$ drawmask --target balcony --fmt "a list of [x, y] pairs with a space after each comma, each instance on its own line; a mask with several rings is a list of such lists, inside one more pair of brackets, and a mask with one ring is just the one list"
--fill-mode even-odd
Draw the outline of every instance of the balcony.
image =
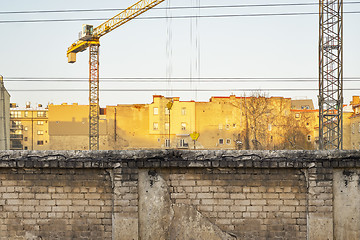
[[11, 143], [10, 146], [10, 150], [22, 150], [23, 149], [23, 145], [18, 143]]
[[10, 125], [10, 129], [13, 130], [23, 130], [23, 125], [17, 125], [13, 124], [15, 125]]
[[10, 140], [23, 140], [23, 134], [10, 134]]

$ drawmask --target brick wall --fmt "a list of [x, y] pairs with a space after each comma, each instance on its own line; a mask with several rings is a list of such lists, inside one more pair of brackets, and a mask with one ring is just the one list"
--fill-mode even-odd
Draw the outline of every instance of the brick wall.
[[59, 169], [53, 168], [49, 169], [19, 168], [2, 168], [0, 171], [0, 218], [1, 239], [111, 239], [112, 229], [112, 189], [108, 174], [104, 170], [94, 169]]
[[360, 193], [360, 153], [353, 151], [323, 152], [315, 151], [176, 151], [162, 151], [111, 151], [97, 152], [61, 151], [27, 152], [4, 151], [0, 153], [0, 239], [204, 239], [320, 239], [356, 239], [360, 239], [360, 231], [352, 226], [360, 226], [360, 215], [357, 204], [350, 204]]
[[273, 239], [277, 238], [288, 239], [306, 239], [306, 183], [304, 174], [300, 170], [286, 169], [245, 169], [216, 169], [209, 171], [202, 169], [191, 169], [173, 170], [169, 171], [168, 184], [171, 190], [171, 199], [174, 204], [189, 204], [193, 205], [206, 217], [213, 223], [220, 227], [223, 231], [230, 232], [242, 239]]

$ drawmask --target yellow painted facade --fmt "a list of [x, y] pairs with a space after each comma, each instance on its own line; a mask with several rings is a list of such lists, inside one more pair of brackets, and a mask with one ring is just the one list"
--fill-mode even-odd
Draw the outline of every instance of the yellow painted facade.
[[[154, 95], [152, 104], [140, 104], [108, 106], [100, 111], [100, 150], [137, 149], [269, 149], [317, 149], [318, 135], [318, 111], [306, 108], [298, 109], [293, 106], [302, 105], [292, 103], [291, 98], [259, 96], [255, 97], [237, 97], [233, 95], [225, 97], [213, 97], [207, 102], [183, 101], [176, 97], [166, 97], [159, 95]], [[88, 126], [88, 117], [89, 109], [88, 105], [68, 104], [49, 105], [48, 116], [48, 142], [45, 149], [64, 150], [85, 150], [89, 149]], [[346, 112], [344, 120], [344, 149], [350, 148], [351, 144], [347, 128], [352, 120]], [[193, 141], [192, 136], [198, 132], [198, 138]], [[168, 107], [169, 103], [173, 104], [169, 111]], [[310, 101], [304, 102], [309, 105]]]
[[[48, 106], [49, 112], [49, 134], [50, 144], [49, 149], [56, 150], [89, 150], [89, 138], [88, 134], [89, 130], [89, 125], [88, 121], [89, 115], [89, 105], [79, 105], [75, 103], [70, 105], [65, 103], [61, 105], [54, 105], [52, 104]], [[106, 116], [102, 114], [99, 121], [99, 133], [100, 135], [99, 140], [99, 144], [100, 150], [105, 150], [107, 142], [106, 127]]]
[[298, 126], [303, 129], [303, 134], [306, 139], [306, 141], [302, 143], [303, 147], [299, 149], [314, 149], [314, 150], [319, 148], [319, 112], [318, 110], [302, 109], [304, 110], [293, 109], [291, 110], [293, 117], [293, 119], [298, 122]]
[[51, 149], [49, 146], [49, 139], [48, 114], [48, 110], [42, 107], [32, 108], [28, 105], [26, 109], [22, 109], [15, 107], [10, 109], [10, 149], [15, 150], [46, 150]]

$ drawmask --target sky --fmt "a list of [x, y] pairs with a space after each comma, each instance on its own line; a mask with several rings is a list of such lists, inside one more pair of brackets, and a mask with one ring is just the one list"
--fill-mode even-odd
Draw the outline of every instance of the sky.
[[[318, 15], [314, 15], [253, 17], [231, 17], [171, 19], [134, 19], [104, 36], [100, 40], [100, 104], [103, 108], [107, 105], [142, 103], [151, 103], [153, 94], [178, 97], [182, 100], [208, 101], [211, 96], [222, 96], [252, 94], [245, 89], [259, 90], [270, 96], [280, 96], [294, 98], [312, 98], [316, 106], [318, 90], [304, 91], [271, 91], [267, 89], [318, 89]], [[106, 0], [102, 1], [86, 0], [69, 1], [23, 0], [8, 1], [2, 0], [0, 4], [0, 27], [1, 31], [0, 46], [0, 74], [4, 76], [5, 86], [11, 95], [11, 101], [23, 106], [28, 102], [45, 105], [50, 104], [73, 103], [88, 104], [88, 51], [77, 54], [77, 62], [73, 64], [67, 63], [66, 50], [76, 40], [83, 24], [100, 25], [104, 20], [91, 20], [95, 18], [109, 19], [120, 11], [53, 13], [3, 14], [13, 11], [88, 9], [122, 9], [134, 4], [135, 0]], [[166, 0], [162, 3], [140, 16], [143, 17], [205, 15], [238, 15], [264, 13], [318, 12], [318, 6], [258, 7], [195, 9], [175, 9], [165, 10], [166, 6], [176, 7], [185, 6], [223, 6], [252, 4], [287, 3], [317, 3], [309, 0], [288, 1], [284, 0], [221, 0]], [[360, 87], [360, 81], [346, 81], [351, 77], [360, 78], [360, 70], [358, 58], [360, 51], [358, 44], [360, 34], [358, 26], [360, 14], [344, 14], [344, 103], [349, 103], [352, 95], [360, 95], [360, 91], [351, 91], [347, 89]], [[78, 19], [81, 18], [91, 19], [86, 21], [70, 21], [27, 23], [3, 23], [10, 20], [55, 19]], [[281, 82], [252, 80], [244, 82], [226, 82], [224, 78], [284, 78]], [[344, 11], [360, 11], [360, 4], [344, 4]], [[313, 81], [290, 81], [291, 78], [313, 78]], [[184, 78], [181, 83], [174, 80], [166, 80], [167, 77], [176, 78]], [[19, 78], [35, 78], [32, 80], [18, 81]], [[218, 78], [215, 83], [204, 78]], [[32, 81], [38, 77], [45, 81]], [[127, 83], [123, 78], [131, 78]], [[145, 78], [142, 83], [137, 78]], [[61, 77], [62, 81], [53, 81]], [[73, 81], [78, 77], [82, 81]]]

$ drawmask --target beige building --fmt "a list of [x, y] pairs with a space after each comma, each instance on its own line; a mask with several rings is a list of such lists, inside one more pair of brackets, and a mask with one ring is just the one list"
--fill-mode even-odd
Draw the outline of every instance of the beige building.
[[[173, 148], [184, 149], [193, 148], [193, 143], [190, 134], [195, 131], [195, 102], [181, 101], [177, 98], [168, 98], [158, 95], [154, 95], [152, 104], [119, 105], [117, 106], [107, 106], [108, 137], [109, 149], [130, 149], [145, 148], [149, 149], [154, 148]], [[171, 103], [170, 109], [166, 106]]]
[[[50, 143], [49, 148], [53, 150], [89, 150], [89, 105], [79, 105], [76, 103], [70, 105], [64, 102], [62, 105], [55, 105], [51, 104], [48, 106], [49, 118], [49, 137]], [[100, 136], [99, 141], [99, 149], [102, 150], [107, 149], [106, 121], [106, 117], [104, 109], [101, 109], [99, 123], [100, 124], [99, 131]]]
[[3, 80], [3, 78], [0, 74], [0, 150], [6, 150], [10, 149], [10, 118], [9, 120], [10, 112], [10, 95], [5, 88]]
[[302, 110], [314, 110], [314, 105], [312, 99], [292, 99], [291, 102], [291, 109]]
[[40, 104], [33, 108], [30, 103], [27, 103], [25, 108], [21, 108], [12, 102], [10, 110], [10, 149], [15, 150], [49, 150], [49, 140], [48, 113], [48, 109], [44, 107]]

